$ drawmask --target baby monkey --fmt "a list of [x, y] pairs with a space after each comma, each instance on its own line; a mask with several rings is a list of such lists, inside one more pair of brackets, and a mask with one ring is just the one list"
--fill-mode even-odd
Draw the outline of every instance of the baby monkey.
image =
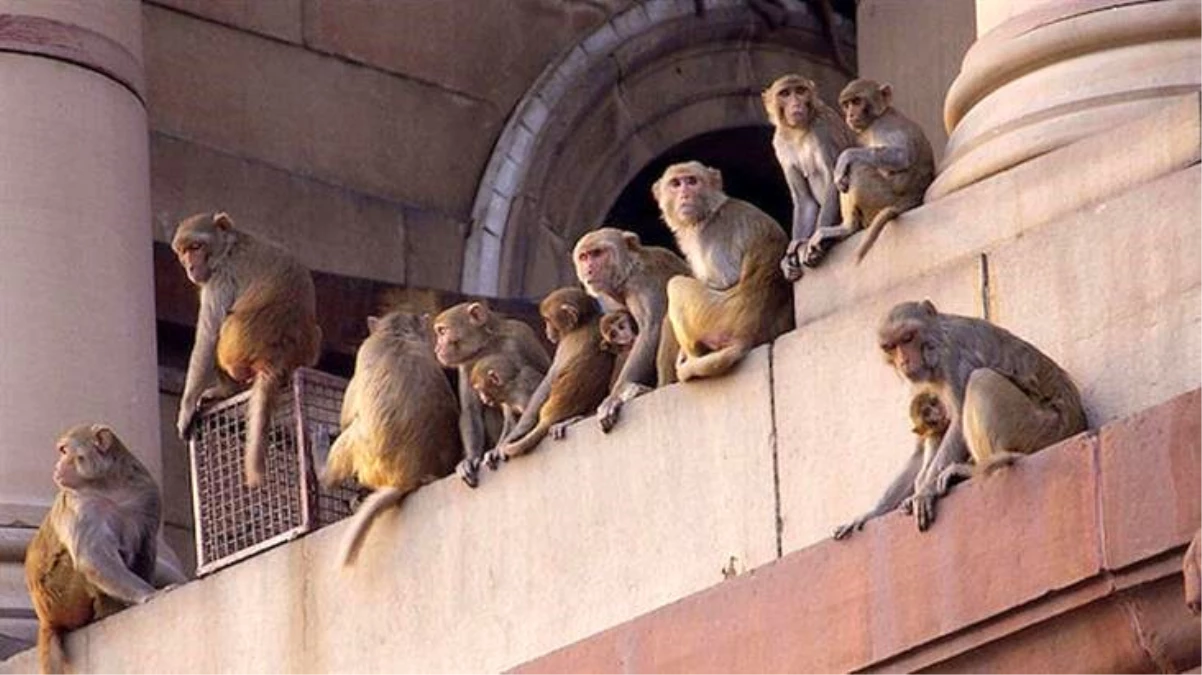
[[[528, 406], [531, 397], [542, 379], [542, 375], [538, 370], [522, 363], [502, 351], [478, 360], [471, 369], [471, 385], [483, 405], [501, 410], [503, 419], [499, 440], [504, 441]], [[490, 468], [496, 469], [497, 453], [488, 454]]]

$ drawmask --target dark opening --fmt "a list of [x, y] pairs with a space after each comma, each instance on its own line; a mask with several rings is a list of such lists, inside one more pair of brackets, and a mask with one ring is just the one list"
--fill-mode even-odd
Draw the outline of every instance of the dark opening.
[[771, 146], [773, 128], [767, 125], [727, 129], [699, 135], [676, 145], [645, 166], [625, 188], [608, 213], [605, 223], [638, 233], [644, 244], [664, 246], [676, 250], [672, 234], [661, 220], [650, 188], [669, 165], [679, 162], [694, 160], [722, 171], [725, 192], [729, 195], [750, 202], [774, 217], [786, 231], [790, 230], [792, 204], [787, 187]]

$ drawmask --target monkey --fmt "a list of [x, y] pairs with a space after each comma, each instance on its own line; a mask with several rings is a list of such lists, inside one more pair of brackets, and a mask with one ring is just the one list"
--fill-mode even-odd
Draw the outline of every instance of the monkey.
[[533, 368], [519, 364], [516, 360], [503, 353], [497, 353], [476, 361], [471, 372], [471, 384], [483, 405], [501, 409], [503, 421], [499, 439], [504, 440], [528, 405], [530, 398], [542, 379], [542, 374]]
[[435, 354], [442, 367], [457, 369], [460, 407], [459, 429], [465, 457], [456, 468], [457, 473], [469, 487], [477, 487], [479, 466], [488, 442], [484, 421], [485, 408], [471, 386], [471, 371], [476, 361], [492, 354], [503, 353], [516, 361], [520, 367], [534, 368], [541, 378], [550, 364], [550, 358], [532, 328], [521, 321], [505, 318], [495, 314], [483, 302], [464, 302], [444, 310], [434, 320]]
[[[251, 394], [248, 402], [244, 477], [248, 486], [259, 486], [264, 478], [269, 426], [274, 399], [296, 368], [315, 366], [321, 351], [321, 331], [317, 323], [315, 292], [310, 272], [285, 251], [236, 228], [230, 215], [223, 213], [193, 215], [179, 223], [171, 244], [190, 281], [199, 288], [200, 304], [197, 327], [178, 415], [177, 430], [182, 439], [189, 437], [199, 403], [204, 399], [230, 396], [238, 384], [251, 383]], [[217, 386], [203, 389], [214, 377], [214, 365], [219, 366]]]
[[[638, 325], [628, 310], [618, 309], [602, 315], [600, 323], [600, 329], [603, 347], [615, 355], [615, 362], [610, 384], [611, 389], [616, 382], [638, 336]], [[636, 396], [649, 392], [653, 388], [634, 382], [631, 386]]]
[[1183, 558], [1184, 593], [1187, 609], [1195, 616], [1202, 614], [1202, 542], [1202, 528], [1194, 536]]
[[840, 202], [833, 177], [836, 162], [841, 152], [855, 144], [855, 138], [841, 116], [819, 98], [815, 82], [801, 75], [792, 73], [778, 77], [762, 94], [763, 105], [774, 128], [773, 148], [789, 189], [793, 204], [792, 238], [780, 263], [781, 270], [787, 280], [795, 281], [803, 275], [799, 250], [808, 244], [816, 229], [834, 225]]
[[878, 328], [879, 345], [887, 363], [919, 394], [926, 392], [938, 398], [950, 422], [931, 458], [917, 452], [881, 499], [896, 497], [902, 509], [915, 516], [919, 531], [925, 531], [935, 519], [935, 500], [947, 492], [955, 472], [946, 470], [971, 458], [978, 467], [988, 467], [999, 461], [1010, 461], [1010, 453], [1029, 454], [1087, 429], [1087, 421], [1078, 389], [1066, 372], [1038, 349], [1004, 329], [980, 319], [942, 313], [929, 301], [903, 302], [890, 309]]
[[55, 444], [59, 455], [52, 477], [59, 491], [49, 511], [28, 546], [25, 558], [26, 582], [38, 621], [37, 651], [41, 672], [60, 672], [67, 663], [60, 635], [132, 605], [144, 603], [156, 592], [153, 584], [161, 510], [160, 492], [148, 469], [129, 451], [111, 428], [101, 424], [82, 424], [69, 428]]
[[664, 219], [693, 270], [693, 276], [675, 276], [668, 282], [668, 316], [679, 347], [675, 373], [681, 382], [723, 374], [743, 358], [750, 349], [794, 328], [792, 285], [777, 272], [777, 265], [789, 242], [778, 222], [748, 202], [726, 196], [722, 189], [722, 173], [695, 161], [671, 165], [653, 185], [653, 193]]
[[926, 190], [935, 176], [934, 154], [923, 129], [892, 106], [892, 86], [865, 79], [857, 79], [849, 83], [840, 93], [839, 103], [845, 115], [847, 125], [857, 133], [857, 146], [846, 149], [839, 154], [834, 171], [834, 182], [840, 193], [841, 225], [821, 227], [814, 233], [806, 247], [805, 264], [812, 266], [818, 264], [832, 245], [867, 227], [867, 233], [856, 253], [857, 262], [862, 261], [886, 224], [902, 213], [921, 204]]
[[673, 276], [690, 274], [688, 264], [671, 250], [654, 246], [643, 246], [638, 234], [610, 227], [603, 227], [584, 234], [574, 246], [573, 255], [577, 278], [589, 294], [613, 306], [627, 310], [637, 326], [637, 336], [612, 385], [609, 394], [597, 409], [597, 418], [602, 431], [608, 433], [617, 424], [623, 404], [656, 387], [676, 382], [675, 363], [678, 347], [667, 320], [667, 283]]
[[421, 486], [451, 473], [463, 454], [458, 431], [458, 407], [450, 385], [434, 355], [425, 318], [396, 310], [381, 317], [367, 317], [369, 333], [356, 353], [355, 370], [344, 394], [340, 417], [341, 432], [331, 447], [321, 478], [322, 485], [332, 489], [350, 477], [374, 491], [360, 506], [345, 536], [339, 559], [344, 567], [353, 562], [370, 525], [383, 509], [399, 504], [405, 496]]
[[519, 420], [501, 444], [485, 456], [490, 467], [496, 467], [499, 462], [528, 453], [549, 433], [556, 439], [564, 438], [567, 426], [594, 410], [607, 395], [615, 356], [603, 347], [600, 331], [600, 310], [596, 301], [584, 291], [575, 287], [564, 287], [551, 292], [540, 304], [540, 313], [544, 318], [547, 339], [557, 347], [550, 367], [529, 401]]
[[[912, 425], [912, 431], [917, 437], [916, 446], [912, 457], [918, 460], [913, 468], [928, 465], [936, 452], [951, 422], [946, 410], [936, 393], [929, 391], [919, 391], [912, 399], [909, 413]], [[837, 527], [833, 535], [836, 540], [844, 538], [854, 531], [861, 530], [867, 521], [897, 509], [905, 499], [913, 495], [915, 472], [904, 472], [889, 488], [884, 495], [872, 509], [858, 517], [850, 523]]]

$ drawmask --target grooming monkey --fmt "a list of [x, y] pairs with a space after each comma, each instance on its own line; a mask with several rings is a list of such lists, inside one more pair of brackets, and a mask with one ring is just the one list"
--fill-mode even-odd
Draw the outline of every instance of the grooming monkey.
[[893, 307], [878, 328], [879, 343], [887, 361], [918, 393], [927, 392], [937, 397], [950, 422], [932, 458], [916, 454], [886, 493], [904, 491], [899, 484], [912, 476], [912, 494], [901, 499], [900, 506], [915, 515], [919, 530], [926, 530], [935, 518], [934, 501], [946, 492], [952, 479], [969, 457], [983, 470], [998, 462], [1010, 462], [1014, 456], [1031, 453], [1085, 430], [1087, 423], [1079, 393], [1067, 373], [1038, 349], [1003, 329], [979, 319], [940, 313], [930, 301], [901, 303]]
[[914, 481], [918, 467], [929, 465], [950, 425], [950, 419], [946, 410], [936, 394], [930, 391], [921, 391], [911, 400], [910, 413], [913, 433], [917, 436], [916, 447], [912, 456], [913, 473], [904, 472], [887, 490], [885, 494], [873, 508], [850, 523], [838, 527], [833, 534], [835, 539], [842, 539], [854, 531], [861, 530], [867, 521], [898, 508], [904, 500], [912, 496], [914, 491]]
[[[190, 281], [200, 288], [200, 305], [196, 333], [179, 410], [177, 430], [181, 438], [188, 437], [201, 399], [226, 397], [236, 392], [238, 384], [251, 383], [251, 394], [248, 404], [245, 461], [246, 485], [259, 486], [264, 478], [270, 419], [275, 397], [297, 367], [314, 366], [320, 354], [321, 332], [317, 323], [314, 285], [307, 269], [281, 249], [261, 241], [234, 226], [232, 219], [224, 213], [194, 215], [180, 222], [171, 244]], [[217, 386], [204, 389], [214, 378], [214, 365], [219, 366]]]
[[374, 491], [361, 505], [349, 527], [340, 556], [343, 566], [352, 563], [372, 522], [383, 509], [399, 504], [407, 494], [427, 483], [450, 474], [463, 454], [457, 429], [458, 411], [454, 394], [435, 357], [429, 341], [429, 329], [422, 318], [395, 310], [382, 317], [368, 317], [369, 334], [356, 353], [355, 371], [344, 395], [340, 418], [341, 432], [331, 448], [320, 482], [329, 489], [352, 477]]
[[565, 287], [552, 292], [540, 304], [540, 313], [546, 322], [546, 338], [557, 346], [549, 369], [530, 399], [517, 424], [497, 447], [485, 455], [489, 466], [495, 468], [499, 462], [528, 453], [549, 433], [556, 439], [563, 438], [567, 425], [594, 411], [608, 393], [608, 384], [613, 371], [614, 354], [604, 348], [599, 330], [600, 312], [596, 301], [582, 290], [574, 287]]
[[837, 113], [819, 98], [814, 81], [798, 74], [786, 74], [773, 82], [762, 94], [763, 105], [774, 128], [773, 147], [789, 188], [793, 203], [792, 238], [780, 263], [781, 270], [789, 281], [795, 281], [803, 275], [799, 249], [806, 246], [817, 229], [833, 226], [839, 214], [839, 199], [834, 180], [834, 169], [841, 151], [855, 144], [854, 136]]
[[902, 213], [921, 204], [926, 190], [934, 178], [935, 168], [932, 148], [921, 128], [893, 107], [891, 86], [858, 78], [845, 86], [838, 98], [848, 126], [856, 132], [858, 147], [848, 148], [839, 155], [834, 172], [835, 184], [842, 193], [840, 199], [842, 222], [839, 226], [820, 227], [807, 246], [805, 263], [816, 265], [832, 245], [867, 227], [868, 231], [856, 254], [857, 261], [862, 260], [874, 243], [885, 225]]
[[598, 420], [603, 432], [609, 432], [618, 421], [623, 404], [656, 386], [662, 386], [676, 381], [675, 365], [677, 345], [667, 320], [667, 283], [673, 276], [690, 274], [688, 266], [677, 254], [661, 247], [643, 246], [637, 234], [607, 227], [586, 233], [575, 244], [573, 256], [577, 277], [590, 295], [629, 312], [636, 325], [638, 334], [628, 356], [614, 379], [608, 395], [597, 409]]
[[518, 418], [528, 406], [531, 397], [542, 380], [542, 373], [528, 365], [524, 366], [514, 359], [503, 353], [497, 353], [476, 361], [471, 372], [471, 383], [481, 402], [486, 406], [500, 409], [504, 418], [499, 438], [502, 443], [516, 423]]
[[668, 281], [668, 316], [679, 347], [675, 373], [681, 381], [720, 375], [728, 371], [755, 346], [769, 341], [794, 326], [791, 284], [778, 273], [777, 264], [784, 254], [789, 241], [775, 220], [751, 204], [727, 196], [722, 189], [722, 173], [693, 161], [670, 166], [652, 188], [664, 219], [692, 268], [693, 276], [677, 276]]
[[144, 603], [156, 592], [151, 583], [154, 574], [160, 516], [160, 494], [152, 476], [108, 426], [96, 424], [71, 427], [57, 442], [58, 459], [53, 476], [59, 491], [50, 510], [27, 548], [25, 559], [26, 582], [39, 623], [37, 646], [40, 670], [45, 673], [63, 671], [67, 661], [60, 635], [132, 605]]
[[477, 487], [479, 466], [488, 442], [484, 420], [485, 408], [471, 385], [471, 371], [477, 361], [492, 354], [503, 353], [517, 362], [520, 368], [528, 367], [538, 371], [540, 378], [546, 371], [550, 362], [548, 355], [532, 329], [523, 322], [495, 315], [485, 304], [478, 302], [465, 302], [444, 310], [434, 321], [436, 358], [444, 368], [456, 368], [458, 372], [460, 410], [459, 427], [465, 457], [456, 468], [458, 475], [471, 487]]

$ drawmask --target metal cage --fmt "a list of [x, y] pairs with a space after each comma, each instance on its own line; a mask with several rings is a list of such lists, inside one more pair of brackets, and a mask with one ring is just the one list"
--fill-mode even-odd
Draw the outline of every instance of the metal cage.
[[304, 368], [295, 370], [290, 387], [279, 395], [270, 424], [265, 480], [259, 488], [246, 487], [243, 472], [247, 402], [249, 390], [200, 410], [195, 434], [189, 444], [197, 557], [197, 575], [207, 574], [350, 515], [359, 493], [351, 484], [326, 491], [315, 478], [325, 463], [332, 442], [340, 430], [339, 415], [347, 380], [315, 370]]

